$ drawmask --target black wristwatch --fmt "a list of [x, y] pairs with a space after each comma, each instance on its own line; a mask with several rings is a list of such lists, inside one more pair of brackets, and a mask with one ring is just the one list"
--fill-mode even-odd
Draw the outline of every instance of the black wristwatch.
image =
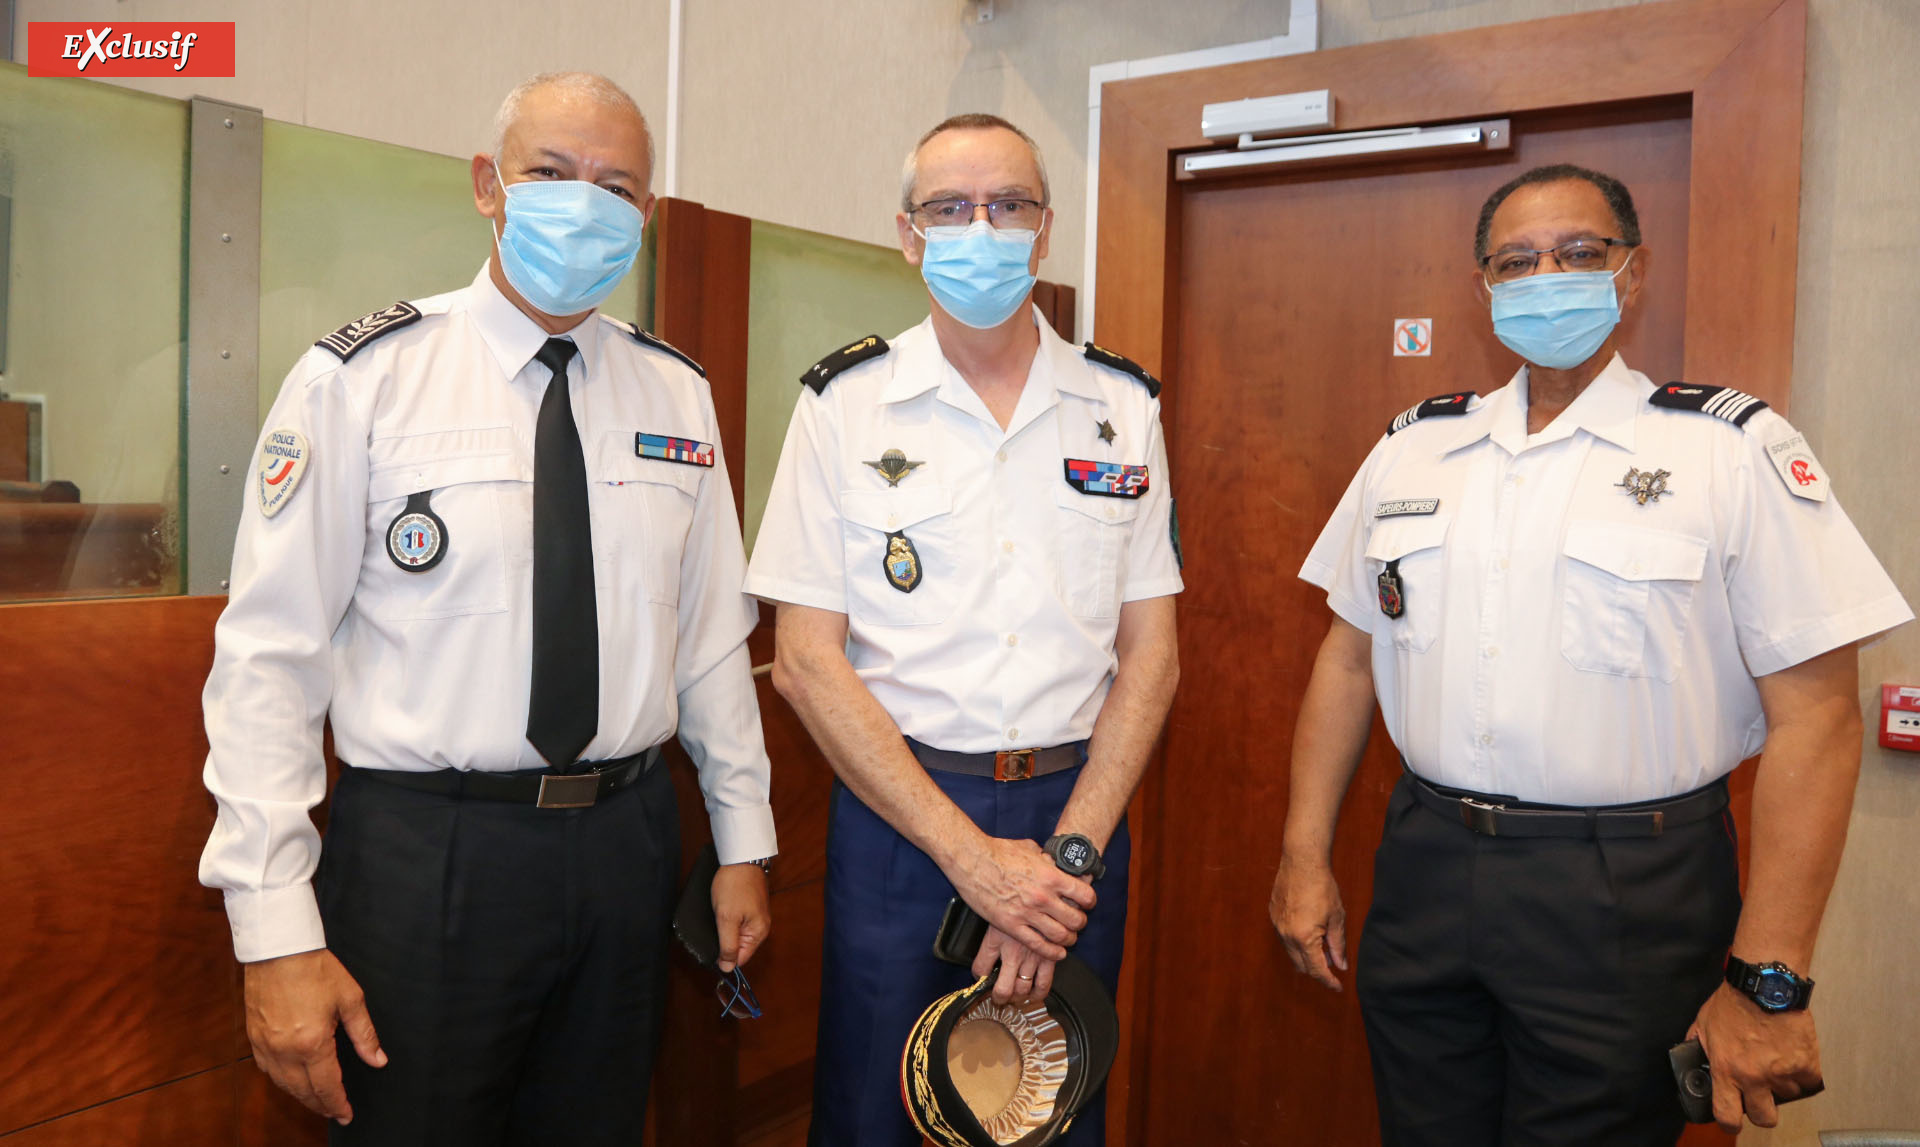
[[1106, 868], [1098, 850], [1087, 836], [1076, 833], [1054, 835], [1044, 844], [1044, 850], [1054, 861], [1060, 870], [1072, 876], [1088, 876], [1096, 880], [1103, 876]]
[[1775, 1013], [1803, 1010], [1808, 1006], [1814, 982], [1797, 974], [1782, 963], [1752, 964], [1730, 955], [1727, 960], [1725, 974], [1726, 982], [1736, 990], [1747, 996], [1763, 1011]]

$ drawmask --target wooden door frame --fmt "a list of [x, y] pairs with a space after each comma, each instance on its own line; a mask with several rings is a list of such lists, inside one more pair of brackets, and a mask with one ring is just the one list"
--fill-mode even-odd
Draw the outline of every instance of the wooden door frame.
[[[1168, 415], [1180, 400], [1180, 379], [1163, 373], [1174, 361], [1178, 224], [1173, 175], [1176, 155], [1215, 146], [1200, 133], [1201, 109], [1209, 103], [1325, 88], [1335, 95], [1338, 132], [1685, 97], [1692, 101], [1684, 372], [1688, 379], [1738, 386], [1787, 409], [1793, 354], [1805, 53], [1806, 0], [1666, 0], [1658, 2], [1108, 83], [1102, 98], [1095, 316], [1098, 335], [1166, 379]], [[1110, 1125], [1125, 1129], [1119, 1142], [1144, 1143], [1148, 1058], [1130, 1054], [1149, 1037], [1151, 975], [1161, 874], [1180, 859], [1156, 855], [1156, 813], [1165, 770], [1154, 768], [1131, 809], [1136, 855], [1121, 1002], [1125, 1039], [1110, 1098]], [[1596, 44], [1616, 46], [1576, 74], [1554, 64]]]

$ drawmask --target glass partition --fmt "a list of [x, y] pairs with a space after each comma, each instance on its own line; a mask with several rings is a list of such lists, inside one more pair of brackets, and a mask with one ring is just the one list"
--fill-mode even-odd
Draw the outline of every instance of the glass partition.
[[755, 539], [792, 412], [800, 393], [802, 372], [833, 350], [873, 333], [889, 338], [925, 319], [928, 311], [925, 289], [916, 269], [907, 264], [898, 250], [754, 220], [752, 224], [744, 494], [745, 535], [749, 549]]
[[86, 80], [29, 78], [24, 67], [0, 63], [0, 600], [178, 593], [180, 564], [178, 519], [184, 366], [184, 245], [188, 126], [188, 104]]
[[[489, 223], [474, 208], [469, 161], [268, 119], [263, 137], [259, 402], [262, 418], [294, 362], [316, 339], [351, 320], [402, 299], [417, 299], [467, 286], [490, 253]], [[646, 271], [635, 271], [602, 309], [612, 316], [633, 321]]]

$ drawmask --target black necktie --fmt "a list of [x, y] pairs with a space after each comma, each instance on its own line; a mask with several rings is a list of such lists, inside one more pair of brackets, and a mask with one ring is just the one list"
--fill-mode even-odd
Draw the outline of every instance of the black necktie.
[[532, 667], [527, 738], [553, 768], [565, 771], [592, 740], [597, 730], [599, 680], [597, 615], [587, 479], [582, 446], [571, 408], [566, 368], [577, 347], [570, 341], [551, 337], [534, 357], [553, 373], [539, 409], [536, 429], [533, 502]]

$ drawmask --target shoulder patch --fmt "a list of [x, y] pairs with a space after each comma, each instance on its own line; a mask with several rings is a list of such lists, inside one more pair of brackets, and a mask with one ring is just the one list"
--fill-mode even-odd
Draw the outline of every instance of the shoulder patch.
[[368, 314], [347, 324], [318, 340], [314, 345], [332, 352], [344, 363], [362, 348], [380, 337], [420, 320], [424, 312], [410, 303], [402, 301], [388, 307]]
[[1457, 416], [1468, 412], [1470, 400], [1478, 395], [1470, 391], [1436, 396], [1416, 404], [1394, 418], [1386, 432], [1389, 436], [1424, 418], [1434, 416]]
[[1088, 360], [1133, 376], [1145, 386], [1151, 397], [1158, 397], [1163, 385], [1140, 365], [1121, 355], [1089, 342], [1083, 345], [1083, 353]]
[[884, 339], [877, 335], [870, 335], [828, 355], [806, 371], [800, 378], [801, 383], [822, 394], [830, 381], [841, 372], [868, 360], [888, 353], [890, 347]]
[[641, 344], [666, 353], [679, 360], [703, 378], [707, 377], [705, 369], [688, 355], [671, 344], [637, 325], [620, 320], [612, 320], [624, 331]]
[[1761, 399], [1729, 387], [1696, 385], [1675, 381], [1656, 388], [1649, 399], [1651, 404], [1668, 408], [1694, 411], [1709, 414], [1741, 427], [1757, 412], [1768, 408], [1768, 404]]

